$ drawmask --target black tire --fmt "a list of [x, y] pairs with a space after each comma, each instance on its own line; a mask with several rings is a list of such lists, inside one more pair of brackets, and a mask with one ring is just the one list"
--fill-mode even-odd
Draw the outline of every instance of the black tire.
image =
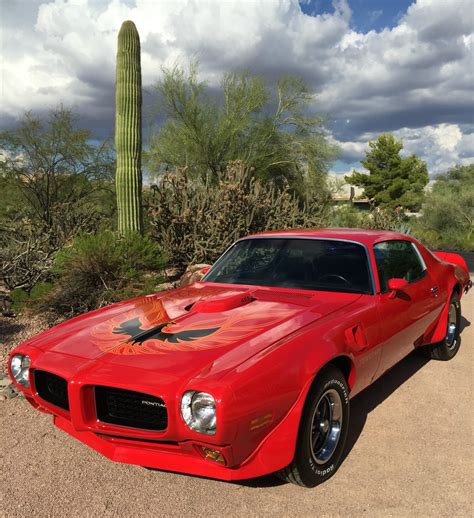
[[458, 294], [454, 292], [451, 297], [449, 304], [450, 304], [450, 309], [448, 313], [448, 318], [446, 334], [443, 340], [437, 343], [429, 345], [424, 348], [425, 354], [430, 358], [438, 360], [445, 361], [452, 359], [457, 353], [460, 347], [460, 335], [461, 307]]
[[322, 371], [315, 380], [308, 394], [302, 414], [294, 458], [291, 464], [276, 474], [285, 481], [310, 488], [320, 484], [335, 474], [340, 464], [346, 440], [349, 422], [349, 390], [343, 374], [336, 368], [330, 367]]

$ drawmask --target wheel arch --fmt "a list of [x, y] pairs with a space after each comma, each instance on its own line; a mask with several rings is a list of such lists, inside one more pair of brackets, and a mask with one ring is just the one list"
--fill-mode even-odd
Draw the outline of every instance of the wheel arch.
[[356, 372], [354, 363], [350, 357], [346, 355], [341, 355], [335, 357], [326, 364], [323, 368], [328, 366], [333, 365], [341, 371], [345, 378], [350, 391], [354, 385], [356, 377]]
[[353, 361], [351, 357], [343, 354], [339, 354], [329, 359], [317, 367], [310, 378], [306, 383], [302, 391], [304, 394], [304, 399], [306, 399], [308, 394], [313, 386], [316, 384], [321, 373], [330, 368], [334, 367], [340, 371], [346, 380], [350, 393], [355, 383], [356, 377], [356, 369]]
[[[318, 382], [319, 376], [324, 370], [333, 366], [341, 371], [348, 385], [350, 391], [355, 382], [355, 366], [350, 356], [335, 351], [333, 342], [331, 348], [334, 356], [328, 356], [325, 361], [319, 362], [312, 356], [311, 360], [307, 357], [307, 367], [305, 380], [301, 387], [298, 398], [280, 423], [274, 428], [257, 449], [256, 458], [265, 465], [265, 473], [273, 472], [283, 468], [291, 462], [294, 456], [301, 419], [308, 395], [314, 384]], [[275, 451], [283, 452], [280, 458], [275, 457]], [[312, 365], [312, 369], [308, 369], [308, 365]]]
[[449, 290], [448, 289], [449, 296], [443, 309], [442, 310], [438, 319], [438, 322], [432, 333], [425, 339], [425, 344], [436, 343], [440, 341], [444, 338], [446, 331], [449, 307], [452, 295], [456, 293], [461, 300], [462, 288], [459, 283], [453, 283]]

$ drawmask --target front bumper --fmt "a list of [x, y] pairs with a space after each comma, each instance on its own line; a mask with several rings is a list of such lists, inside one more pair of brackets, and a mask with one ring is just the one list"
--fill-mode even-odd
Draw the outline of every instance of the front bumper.
[[[227, 467], [206, 459], [199, 452], [199, 446], [211, 447], [209, 444], [200, 444], [193, 441], [188, 441], [173, 443], [164, 443], [131, 439], [76, 430], [70, 421], [60, 416], [54, 416], [54, 424], [59, 428], [113, 461], [142, 466], [167, 471], [178, 472], [229, 481], [254, 478], [278, 471], [286, 466], [292, 461], [296, 442], [300, 415], [304, 401], [304, 397], [300, 397], [285, 418], [271, 431], [248, 458], [238, 466]], [[232, 445], [223, 447], [215, 446], [228, 460], [232, 459], [233, 453]]]
[[[276, 466], [272, 463], [265, 462], [261, 451], [267, 448], [260, 448], [246, 461], [238, 467], [228, 468], [212, 461], [207, 460], [198, 453], [198, 444], [193, 442], [163, 443], [155, 443], [97, 434], [90, 432], [83, 432], [75, 430], [70, 421], [56, 415], [53, 420], [56, 426], [111, 460], [117, 462], [132, 464], [167, 471], [178, 472], [229, 481], [257, 477], [280, 469], [285, 466]], [[224, 447], [218, 446], [219, 450], [229, 459], [232, 455], [232, 446]]]
[[[157, 394], [169, 403], [169, 425], [167, 431], [155, 432], [102, 423], [97, 420], [91, 387], [99, 382], [113, 386], [115, 381], [107, 376], [108, 367], [92, 363], [85, 369], [83, 361], [71, 357], [64, 359], [57, 354], [45, 353], [37, 356], [35, 368], [46, 370], [67, 378], [70, 410], [63, 410], [40, 398], [33, 384], [31, 390], [21, 388], [29, 402], [37, 409], [52, 415], [56, 426], [113, 461], [143, 466], [168, 471], [173, 471], [230, 481], [257, 477], [277, 471], [290, 463], [293, 458], [301, 412], [304, 401], [303, 393], [283, 419], [256, 442], [249, 431], [243, 438], [238, 436], [235, 441], [216, 440], [217, 436], [207, 437], [179, 429], [185, 425], [173, 414], [172, 394], [175, 398], [176, 390], [164, 390]], [[136, 385], [137, 373], [127, 368], [125, 383], [130, 390], [139, 390], [146, 392], [142, 373], [140, 386]], [[223, 463], [207, 458], [203, 447], [220, 452], [225, 460]], [[246, 446], [242, 449], [242, 438]], [[156, 387], [156, 377], [152, 380]]]

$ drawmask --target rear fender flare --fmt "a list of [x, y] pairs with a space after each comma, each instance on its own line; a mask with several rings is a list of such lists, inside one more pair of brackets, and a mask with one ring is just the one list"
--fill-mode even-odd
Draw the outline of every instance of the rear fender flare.
[[439, 342], [445, 338], [446, 334], [446, 330], [448, 319], [449, 307], [452, 294], [456, 291], [460, 298], [462, 291], [460, 287], [456, 282], [452, 282], [448, 289], [449, 296], [447, 301], [441, 312], [438, 322], [431, 336], [428, 341], [430, 343], [435, 343]]

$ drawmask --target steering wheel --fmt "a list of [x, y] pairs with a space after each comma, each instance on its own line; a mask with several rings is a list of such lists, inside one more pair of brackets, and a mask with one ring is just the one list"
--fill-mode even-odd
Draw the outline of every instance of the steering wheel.
[[337, 274], [325, 274], [318, 278], [318, 281], [323, 281], [321, 280], [333, 278], [337, 279], [341, 281], [345, 284], [349, 286], [352, 286], [352, 284], [349, 280], [342, 276]]

